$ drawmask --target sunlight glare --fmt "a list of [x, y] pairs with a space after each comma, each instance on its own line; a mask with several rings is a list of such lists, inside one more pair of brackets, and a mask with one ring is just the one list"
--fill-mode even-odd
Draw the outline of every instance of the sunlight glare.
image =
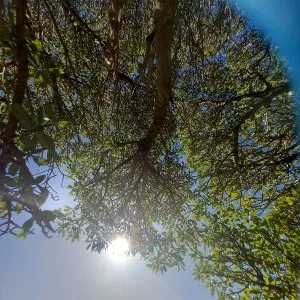
[[123, 237], [118, 237], [110, 243], [108, 248], [108, 252], [111, 257], [115, 260], [123, 260], [127, 258], [128, 258], [129, 250], [129, 243], [127, 239]]

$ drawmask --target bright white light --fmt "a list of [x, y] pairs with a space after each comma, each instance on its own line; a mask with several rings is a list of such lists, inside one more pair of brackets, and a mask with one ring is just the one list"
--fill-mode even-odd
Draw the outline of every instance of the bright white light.
[[127, 258], [129, 253], [129, 244], [128, 240], [123, 237], [119, 237], [117, 238], [109, 244], [108, 251], [108, 252], [113, 259], [116, 260], [123, 260]]

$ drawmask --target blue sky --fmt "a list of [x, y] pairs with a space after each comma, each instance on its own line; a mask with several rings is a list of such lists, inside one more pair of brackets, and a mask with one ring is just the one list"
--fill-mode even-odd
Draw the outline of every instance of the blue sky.
[[[100, 255], [86, 251], [83, 243], [71, 243], [58, 237], [47, 239], [38, 233], [25, 240], [17, 239], [13, 237], [7, 236], [1, 238], [0, 273], [0, 300], [34, 300], [38, 299], [47, 300], [92, 300], [96, 299], [111, 300], [177, 300], [181, 299], [188, 300], [207, 300], [212, 299], [209, 291], [204, 289], [202, 285], [191, 277], [191, 262], [187, 261], [187, 271], [181, 272], [172, 269], [162, 276], [152, 273], [138, 257], [122, 262], [115, 262], [105, 253]], [[231, 0], [247, 11], [248, 15], [255, 25], [265, 31], [283, 56], [287, 58], [291, 66], [289, 70], [296, 88], [300, 91], [300, 78], [298, 74], [300, 66], [300, 41], [299, 37], [300, 19], [300, 0]], [[60, 198], [67, 199], [67, 192], [60, 189]], [[300, 112], [300, 104], [298, 100], [298, 108]]]
[[[106, 251], [100, 254], [86, 251], [84, 241], [72, 243], [56, 235], [49, 239], [40, 234], [37, 227], [36, 234], [25, 239], [18, 239], [12, 236], [5, 236], [0, 239], [1, 246], [0, 265], [0, 300], [92, 300], [96, 299], [109, 300], [181, 300], [217, 299], [210, 296], [210, 291], [192, 277], [192, 264], [190, 260], [186, 260], [187, 266], [185, 271], [178, 272], [175, 268], [162, 275], [151, 272], [143, 261], [138, 256], [120, 261], [114, 261]], [[61, 188], [61, 176], [57, 176], [50, 182], [54, 190], [59, 192], [59, 201], [47, 201], [42, 209], [55, 209], [65, 205], [73, 205], [66, 188]], [[25, 221], [29, 216], [19, 216]], [[65, 186], [69, 182], [64, 182]]]
[[84, 243], [72, 243], [57, 237], [47, 239], [40, 235], [36, 235], [24, 240], [20, 240], [7, 236], [1, 239], [0, 297], [1, 300], [53, 300], [92, 300], [96, 299], [111, 300], [154, 300], [212, 299], [209, 291], [204, 289], [198, 282], [194, 281], [191, 275], [191, 264], [185, 272], [178, 272], [172, 269], [163, 275], [152, 273], [138, 257], [133, 258], [123, 261], [114, 261], [106, 252], [100, 255], [86, 250]]
[[[245, 12], [245, 14], [254, 25], [257, 28], [261, 29], [269, 39], [274, 46], [278, 47], [279, 54], [288, 62], [288, 73], [290, 74], [292, 82], [296, 91], [296, 99], [297, 109], [300, 113], [300, 78], [299, 74], [300, 64], [300, 0], [230, 0], [231, 3], [235, 4]], [[298, 112], [298, 134], [300, 135], [300, 117]]]

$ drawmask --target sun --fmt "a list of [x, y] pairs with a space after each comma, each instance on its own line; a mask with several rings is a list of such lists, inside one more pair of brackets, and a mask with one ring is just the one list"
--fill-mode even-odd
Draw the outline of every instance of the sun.
[[127, 239], [123, 237], [118, 237], [110, 243], [107, 250], [110, 256], [115, 260], [123, 260], [127, 258], [129, 254], [129, 243]]

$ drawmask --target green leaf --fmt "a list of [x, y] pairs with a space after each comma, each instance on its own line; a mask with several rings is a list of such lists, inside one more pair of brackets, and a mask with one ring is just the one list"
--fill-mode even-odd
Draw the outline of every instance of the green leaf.
[[42, 132], [36, 132], [35, 134], [40, 144], [48, 150], [47, 156], [47, 160], [50, 161], [53, 159], [58, 161], [59, 159], [59, 157], [55, 150], [55, 145], [54, 141], [52, 137]]
[[25, 234], [29, 232], [32, 227], [34, 223], [34, 218], [32, 217], [30, 218], [26, 221], [23, 223], [22, 229], [23, 229]]
[[18, 172], [20, 168], [17, 164], [13, 163], [12, 163], [9, 168], [8, 170], [8, 174], [11, 176], [15, 176]]
[[20, 104], [16, 103], [15, 103], [11, 105], [11, 109], [14, 115], [17, 119], [22, 127], [25, 129], [31, 129], [32, 127], [32, 119], [28, 113]]
[[46, 175], [40, 175], [36, 177], [35, 180], [36, 184], [40, 184], [46, 177]]
[[298, 191], [295, 189], [291, 189], [292, 196], [298, 196]]
[[10, 187], [18, 187], [21, 185], [21, 181], [20, 178], [15, 178], [10, 180], [9, 180], [5, 182], [6, 185]]
[[294, 203], [294, 198], [292, 197], [286, 197], [285, 200], [286, 201], [288, 205], [292, 206]]
[[55, 118], [55, 111], [51, 103], [50, 102], [46, 102], [43, 106], [44, 111], [46, 118], [47, 116], [50, 120], [54, 120]]
[[56, 77], [60, 77], [65, 73], [63, 69], [61, 68], [49, 68], [49, 73], [55, 75]]
[[25, 238], [26, 236], [25, 230], [23, 229], [22, 229], [17, 233], [17, 237], [20, 238]]
[[5, 201], [0, 201], [0, 217], [4, 216], [8, 214], [7, 202]]
[[35, 136], [31, 137], [27, 135], [23, 135], [25, 136], [19, 136], [18, 143], [19, 146], [25, 151], [31, 151], [35, 150], [37, 142]]
[[34, 177], [34, 181], [37, 183], [35, 184], [40, 184], [46, 177], [46, 175], [40, 175], [35, 178]]
[[261, 293], [258, 289], [252, 288], [251, 290], [250, 288], [250, 293], [252, 294], [256, 294], [254, 295], [259, 294]]
[[44, 204], [49, 195], [49, 193], [48, 189], [44, 188], [43, 188], [41, 193], [37, 196], [37, 201], [40, 206]]
[[38, 156], [34, 156], [33, 158], [34, 162], [40, 166], [43, 166], [48, 164], [48, 161], [44, 158], [40, 156], [36, 157]]
[[68, 126], [69, 124], [69, 122], [68, 121], [60, 120], [62, 121], [58, 121], [57, 126], [58, 124], [58, 128], [62, 129]]
[[38, 132], [37, 131], [36, 136], [41, 145], [46, 148], [51, 152], [55, 152], [55, 144], [53, 138], [49, 136], [42, 132]]
[[43, 117], [43, 111], [42, 107], [39, 107], [37, 111], [37, 124], [39, 125], [43, 125], [43, 120], [44, 122]]
[[46, 210], [44, 211], [43, 212], [43, 213], [47, 218], [49, 221], [54, 221], [56, 218], [56, 213], [54, 211]]
[[43, 50], [42, 44], [40, 40], [36, 39], [37, 40], [32, 41], [31, 46], [32, 44], [32, 48], [35, 53], [41, 53]]
[[39, 85], [43, 83], [44, 81], [44, 80], [41, 74], [39, 74], [35, 79], [36, 84]]
[[18, 214], [22, 211], [24, 207], [22, 203], [18, 202], [16, 206], [15, 205], [15, 210]]

